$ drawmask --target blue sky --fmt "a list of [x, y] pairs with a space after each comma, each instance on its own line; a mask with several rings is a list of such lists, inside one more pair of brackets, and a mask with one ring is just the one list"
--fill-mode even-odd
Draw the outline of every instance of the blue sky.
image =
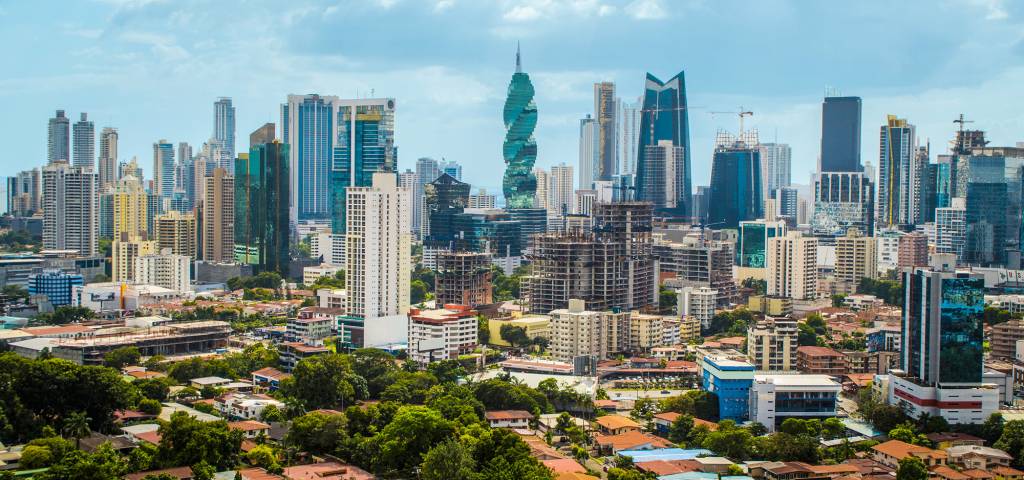
[[524, 67], [535, 83], [539, 113], [537, 133], [540, 166], [577, 162], [578, 119], [592, 110], [592, 82], [614, 80], [622, 98], [639, 96], [646, 71], [665, 79], [685, 69], [691, 108], [694, 184], [707, 184], [715, 130], [736, 128], [736, 117], [707, 112], [736, 110], [739, 105], [756, 112], [747, 122], [760, 130], [763, 141], [777, 138], [794, 146], [793, 182], [805, 183], [816, 163], [820, 138], [820, 101], [826, 86], [864, 98], [863, 158], [877, 164], [878, 129], [888, 112], [908, 118], [932, 144], [934, 154], [944, 152], [956, 126], [951, 121], [962, 111], [998, 145], [1024, 141], [1024, 21], [1024, 2], [989, 0], [942, 0], [895, 2], [620, 0], [371, 0], [331, 2], [198, 1], [120, 0], [45, 2], [0, 0], [0, 52], [5, 60], [0, 79], [0, 130], [4, 145], [0, 175], [45, 163], [47, 119], [60, 107], [76, 119], [85, 110], [100, 128], [114, 125], [120, 132], [122, 158], [137, 156], [149, 177], [153, 142], [162, 138], [199, 145], [212, 135], [212, 102], [219, 96], [232, 96], [237, 110], [238, 149], [246, 149], [247, 134], [266, 121], [278, 122], [278, 106], [289, 93], [394, 96], [398, 101], [397, 136], [400, 169], [411, 167], [419, 156], [445, 157], [463, 163], [465, 180], [493, 191], [501, 182], [502, 103], [512, 70], [516, 40], [522, 43]]

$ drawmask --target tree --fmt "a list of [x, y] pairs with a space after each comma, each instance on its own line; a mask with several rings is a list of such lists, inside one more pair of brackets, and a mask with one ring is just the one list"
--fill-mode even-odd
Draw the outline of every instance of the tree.
[[550, 401], [540, 392], [531, 388], [515, 384], [496, 378], [492, 378], [474, 385], [474, 396], [490, 410], [523, 410], [535, 413], [541, 413], [551, 410]]
[[381, 349], [367, 348], [354, 350], [350, 356], [353, 372], [366, 380], [370, 397], [375, 398], [391, 383], [390, 375], [398, 370], [397, 362], [391, 354]]
[[651, 421], [654, 415], [658, 410], [658, 404], [652, 399], [648, 397], [644, 397], [636, 400], [633, 408], [631, 411], [631, 416], [636, 419], [644, 421]]
[[85, 412], [72, 412], [64, 421], [63, 432], [68, 436], [75, 439], [77, 449], [79, 447], [80, 439], [89, 436], [91, 432], [89, 425], [90, 419], [86, 417]]
[[258, 445], [245, 454], [246, 459], [251, 465], [263, 468], [269, 471], [274, 471], [280, 469], [277, 456], [272, 448], [267, 445]]
[[844, 435], [846, 428], [842, 421], [837, 418], [833, 417], [832, 418], [828, 418], [822, 421], [822, 434], [825, 439], [836, 439], [841, 437]]
[[147, 414], [154, 415], [159, 415], [162, 409], [162, 405], [159, 401], [152, 399], [146, 398], [139, 401], [138, 409], [142, 412]]
[[659, 290], [659, 311], [663, 314], [673, 314], [676, 312], [678, 295], [674, 289], [662, 285]]
[[410, 282], [410, 302], [413, 304], [419, 304], [426, 300], [427, 294], [429, 293], [427, 284], [422, 281], [417, 279]]
[[421, 478], [425, 480], [473, 480], [476, 465], [470, 449], [455, 439], [449, 439], [430, 449], [425, 456], [421, 470]]
[[1011, 420], [1003, 424], [1002, 433], [993, 446], [998, 449], [1005, 451], [1013, 457], [1012, 464], [1016, 466], [1024, 466], [1024, 420]]
[[503, 480], [507, 479], [544, 480], [551, 480], [552, 475], [551, 471], [531, 455], [530, 449], [520, 436], [508, 429], [493, 429], [481, 431], [474, 452], [474, 456], [481, 480]]
[[53, 313], [47, 314], [39, 314], [36, 318], [44, 323], [55, 325], [62, 325], [89, 319], [93, 318], [96, 314], [90, 309], [85, 307], [61, 306], [55, 309]]
[[318, 412], [313, 412], [294, 419], [286, 437], [287, 444], [296, 446], [300, 450], [318, 454], [333, 453], [347, 436], [346, 431], [347, 419], [345, 415], [339, 414], [329, 414]]
[[458, 379], [467, 375], [466, 370], [458, 360], [446, 359], [447, 360], [436, 361], [427, 365], [427, 371], [436, 378], [438, 382], [442, 384], [449, 383], [456, 383]]
[[132, 383], [140, 394], [145, 398], [154, 400], [158, 402], [166, 401], [170, 392], [170, 387], [173, 383], [172, 379], [165, 377], [152, 377], [154, 378], [138, 379], [134, 380]]
[[741, 283], [742, 288], [752, 289], [755, 295], [765, 295], [767, 290], [767, 280], [757, 280], [753, 278], [745, 278]]
[[927, 480], [929, 477], [929, 473], [923, 461], [919, 458], [915, 456], [909, 456], [901, 460], [900, 459], [896, 475], [897, 480]]
[[226, 421], [202, 422], [183, 412], [175, 412], [167, 423], [161, 425], [159, 429], [160, 441], [157, 457], [163, 466], [197, 465], [202, 462], [216, 469], [226, 469], [235, 465], [242, 440], [242, 431], [228, 429]]
[[15, 299], [29, 300], [29, 293], [23, 286], [10, 284], [3, 287], [1, 294], [11, 297]]
[[108, 353], [104, 357], [104, 365], [119, 370], [130, 365], [134, 365], [138, 363], [141, 357], [139, 349], [133, 345], [116, 349]]
[[263, 410], [260, 415], [260, 419], [265, 422], [280, 422], [284, 420], [284, 415], [282, 411], [275, 405], [267, 405]]
[[125, 457], [115, 452], [109, 444], [99, 446], [96, 451], [90, 454], [79, 450], [73, 451], [51, 467], [45, 474], [36, 476], [35, 478], [58, 480], [70, 479], [83, 480], [105, 480], [121, 478], [128, 473], [128, 463]]
[[392, 420], [381, 432], [378, 439], [380, 450], [379, 471], [407, 471], [422, 463], [423, 457], [431, 447], [451, 437], [455, 432], [454, 425], [442, 417], [438, 412], [423, 406], [402, 406]]
[[53, 455], [50, 449], [44, 446], [29, 445], [22, 450], [19, 462], [22, 468], [29, 469], [34, 469], [49, 466], [53, 461]]
[[750, 457], [750, 448], [752, 436], [747, 429], [732, 426], [732, 427], [720, 424], [719, 429], [706, 435], [702, 443], [703, 448], [710, 450], [721, 456], [725, 456], [738, 461], [743, 461]]
[[694, 425], [693, 417], [685, 414], [681, 414], [673, 421], [669, 429], [669, 439], [676, 443], [681, 443], [685, 442]]
[[816, 346], [818, 343], [817, 335], [812, 327], [811, 327], [805, 323], [798, 323], [798, 346]]
[[501, 325], [499, 333], [501, 338], [506, 341], [514, 347], [521, 347], [530, 344], [530, 339], [526, 333], [525, 327], [519, 326], [508, 324]]
[[301, 360], [292, 371], [292, 377], [281, 383], [281, 390], [284, 395], [296, 398], [307, 409], [343, 407], [357, 400], [368, 398], [369, 394], [365, 379], [353, 373], [350, 357], [338, 354], [323, 354]]

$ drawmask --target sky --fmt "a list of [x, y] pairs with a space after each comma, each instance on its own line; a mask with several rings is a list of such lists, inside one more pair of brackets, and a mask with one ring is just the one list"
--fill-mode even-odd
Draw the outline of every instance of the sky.
[[707, 185], [716, 130], [737, 130], [737, 116], [709, 112], [751, 110], [746, 126], [758, 128], [762, 141], [776, 140], [793, 146], [792, 182], [806, 184], [819, 156], [822, 97], [827, 88], [864, 98], [862, 160], [878, 163], [878, 127], [893, 113], [914, 123], [922, 143], [930, 139], [933, 155], [944, 153], [957, 126], [951, 121], [962, 112], [998, 146], [1024, 141], [1024, 2], [989, 0], [868, 1], [594, 0], [416, 0], [288, 1], [96, 0], [57, 2], [0, 1], [0, 54], [5, 60], [0, 76], [0, 136], [5, 146], [0, 156], [0, 176], [45, 164], [47, 119], [63, 108], [74, 121], [84, 110], [100, 129], [109, 125], [119, 130], [121, 161], [137, 155], [148, 179], [151, 173], [153, 142], [162, 139], [199, 146], [213, 134], [213, 102], [222, 95], [234, 98], [239, 152], [247, 150], [247, 135], [265, 122], [279, 122], [279, 106], [289, 94], [315, 93], [345, 97], [394, 96], [397, 105], [396, 140], [400, 169], [413, 168], [417, 157], [445, 158], [463, 164], [465, 180], [494, 192], [501, 182], [502, 107], [513, 68], [516, 43], [521, 42], [524, 68], [536, 87], [538, 166], [577, 164], [579, 119], [593, 110], [593, 82], [615, 81], [618, 95], [627, 100], [640, 96], [646, 71], [665, 79], [685, 70], [689, 101], [694, 185]]

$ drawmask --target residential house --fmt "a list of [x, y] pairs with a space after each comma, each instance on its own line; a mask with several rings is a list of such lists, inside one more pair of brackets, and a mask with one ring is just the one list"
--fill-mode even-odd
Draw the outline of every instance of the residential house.
[[898, 468], [900, 460], [913, 456], [920, 457], [927, 467], [946, 464], [948, 456], [946, 452], [938, 450], [934, 450], [926, 447], [914, 445], [897, 440], [889, 440], [889, 441], [873, 446], [871, 450], [871, 457], [876, 461], [884, 465], [894, 469]]
[[638, 432], [642, 429], [638, 423], [626, 417], [618, 415], [607, 415], [599, 417], [593, 422], [597, 424], [597, 430], [606, 435], [617, 435], [628, 432]]
[[485, 412], [485, 418], [488, 422], [491, 428], [501, 428], [524, 429], [529, 428], [529, 423], [534, 417], [530, 412], [519, 410], [501, 410], [499, 411], [489, 411]]

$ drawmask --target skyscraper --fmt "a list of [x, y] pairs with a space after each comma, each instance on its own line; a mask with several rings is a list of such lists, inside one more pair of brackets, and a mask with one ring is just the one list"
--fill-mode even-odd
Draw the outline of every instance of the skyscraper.
[[797, 300], [807, 300], [817, 298], [817, 246], [818, 242], [816, 238], [803, 236], [800, 232], [789, 232], [787, 236], [770, 238], [767, 247], [767, 295], [787, 297]]
[[98, 244], [98, 224], [99, 214], [97, 188], [97, 174], [89, 169], [71, 166], [67, 161], [56, 161], [44, 167], [42, 178], [42, 209], [44, 214], [43, 229], [43, 248], [51, 250], [77, 250], [81, 256], [91, 256], [97, 254]]
[[597, 164], [599, 160], [599, 130], [597, 121], [588, 114], [580, 122], [579, 145], [579, 157], [578, 162], [580, 174], [579, 179], [578, 188], [584, 190], [593, 188], [593, 182], [596, 180]]
[[48, 163], [64, 160], [70, 162], [71, 158], [70, 133], [70, 119], [66, 117], [64, 110], [57, 110], [55, 116], [49, 119], [48, 130]]
[[936, 232], [936, 253], [942, 253], [955, 254], [958, 262], [963, 262], [965, 250], [967, 234], [966, 211], [966, 199], [959, 197], [953, 197], [949, 207], [937, 208], [935, 216]]
[[220, 148], [221, 158], [218, 158], [218, 167], [225, 168], [231, 173], [235, 156], [235, 135], [236, 131], [235, 124], [235, 110], [230, 97], [220, 97], [214, 104], [214, 129], [213, 136]]
[[860, 97], [825, 97], [822, 106], [822, 130], [821, 151], [818, 168], [818, 172], [859, 172], [863, 171], [860, 152], [861, 138], [861, 115], [862, 103]]
[[770, 194], [780, 188], [787, 187], [791, 184], [791, 148], [788, 144], [780, 143], [761, 143], [761, 148], [764, 173], [763, 184], [766, 194]]
[[673, 173], [678, 179], [673, 183], [679, 187], [675, 193], [678, 197], [674, 213], [680, 216], [689, 216], [691, 211], [690, 204], [692, 198], [691, 183], [691, 159], [687, 105], [684, 72], [681, 72], [664, 83], [650, 73], [647, 74], [641, 114], [635, 186], [637, 200], [657, 202], [657, 193], [649, 189], [660, 182], [651, 182], [647, 177], [660, 175], [650, 164], [649, 155], [656, 155], [658, 145], [663, 141], [669, 141], [673, 147], [681, 147], [683, 156], [683, 165]]
[[175, 176], [176, 170], [174, 150], [173, 144], [163, 139], [153, 144], [153, 193], [157, 194], [162, 197], [169, 198], [173, 195], [175, 184]]
[[80, 120], [73, 125], [73, 166], [95, 168], [96, 157], [95, 142], [95, 128], [93, 122], [87, 119], [87, 113], [83, 112], [80, 115]]
[[549, 218], [556, 217], [560, 217], [564, 214], [571, 214], [574, 202], [573, 175], [573, 167], [562, 163], [551, 168], [550, 177], [549, 214]]
[[268, 123], [250, 135], [250, 147], [248, 157], [236, 159], [234, 199], [235, 206], [234, 255], [236, 261], [254, 265], [257, 271], [275, 271], [283, 275], [287, 275], [289, 260], [289, 179], [289, 145], [276, 141], [274, 124]]
[[911, 219], [911, 200], [912, 196], [911, 179], [911, 164], [918, 151], [915, 136], [915, 127], [894, 115], [888, 115], [886, 124], [880, 128], [880, 147], [877, 198], [878, 222], [880, 228], [912, 224]]
[[537, 186], [534, 199], [533, 208], [542, 209], [550, 211], [550, 203], [551, 183], [550, 174], [542, 168], [536, 167], [533, 171], [536, 181]]
[[642, 182], [637, 184], [637, 188], [644, 192], [643, 200], [651, 202], [657, 209], [679, 209], [682, 198], [680, 193], [682, 176], [677, 173], [685, 167], [685, 152], [682, 147], [674, 146], [670, 140], [660, 140], [657, 145], [648, 145], [644, 146], [645, 173]]
[[878, 256], [876, 250], [877, 241], [874, 237], [865, 236], [855, 228], [851, 228], [845, 236], [836, 238], [835, 256], [835, 291], [844, 294], [855, 294], [859, 283], [862, 278], [875, 278], [877, 274], [877, 264]]
[[171, 211], [157, 216], [154, 222], [154, 231], [159, 251], [169, 250], [172, 254], [185, 256], [194, 260], [198, 257], [197, 240], [197, 224], [195, 215], [191, 213], [183, 213], [175, 211]]
[[537, 107], [534, 101], [534, 88], [528, 75], [522, 71], [520, 52], [517, 46], [516, 59], [516, 68], [508, 88], [507, 96], [503, 110], [503, 118], [506, 131], [503, 146], [503, 155], [506, 165], [503, 181], [503, 190], [507, 209], [528, 209], [532, 207], [537, 183], [532, 172], [537, 157], [537, 145], [533, 135], [537, 122]]
[[129, 175], [119, 180], [111, 191], [112, 213], [112, 219], [111, 238], [117, 239], [126, 234], [131, 237], [136, 236], [146, 236], [148, 231], [148, 196], [143, 187], [141, 181], [133, 176]]
[[869, 236], [875, 233], [874, 184], [865, 172], [820, 172], [813, 176], [813, 187], [814, 201], [811, 221], [812, 233], [817, 236], [843, 236], [852, 226]]
[[637, 161], [642, 101], [638, 99], [634, 102], [619, 102], [619, 125], [617, 129], [619, 140], [620, 160], [619, 173], [623, 175], [635, 175]]
[[298, 221], [313, 220], [328, 223], [331, 212], [329, 187], [334, 145], [337, 135], [337, 107], [338, 97], [313, 95], [289, 95], [286, 103], [281, 105], [282, 142], [290, 146], [290, 180], [291, 208], [290, 219], [293, 224]]
[[106, 127], [101, 130], [99, 145], [99, 163], [98, 170], [100, 186], [101, 191], [114, 184], [119, 178], [117, 165], [118, 147], [118, 133], [116, 129], [111, 127]]
[[208, 262], [219, 263], [233, 262], [234, 238], [234, 180], [224, 168], [216, 168], [211, 176], [206, 177], [202, 210], [202, 259]]
[[604, 181], [610, 180], [617, 172], [617, 131], [615, 86], [614, 82], [600, 82], [594, 84], [594, 115], [597, 122], [598, 134], [598, 156], [597, 169], [594, 179]]
[[111, 268], [113, 282], [130, 282], [135, 280], [135, 262], [141, 256], [157, 253], [157, 241], [149, 240], [143, 236], [135, 236], [126, 233], [114, 238], [111, 247], [112, 251]]
[[[351, 187], [370, 186], [372, 182], [372, 175], [377, 172], [397, 172], [397, 149], [394, 142], [395, 101], [391, 98], [378, 98], [374, 99], [342, 99], [337, 101], [337, 141], [334, 150], [330, 181], [332, 233], [344, 234], [346, 230], [345, 223], [346, 191]], [[461, 167], [458, 172], [461, 176]]]
[[370, 321], [375, 318], [407, 314], [410, 302], [411, 248], [409, 192], [398, 187], [396, 173], [379, 172], [372, 175], [372, 186], [350, 188], [347, 195], [346, 222], [347, 226], [345, 250], [348, 298], [346, 308], [346, 314]]
[[739, 138], [720, 131], [717, 139], [712, 168], [710, 192], [708, 222], [718, 228], [737, 228], [740, 221], [757, 219], [763, 217], [763, 201], [761, 180], [760, 151], [757, 145], [757, 132], [745, 132]]
[[30, 170], [22, 171], [11, 177], [7, 177], [7, 211], [16, 216], [30, 216], [41, 209], [42, 178], [39, 167]]
[[462, 167], [459, 163], [454, 161], [445, 160], [440, 164], [440, 168], [442, 172], [447, 174], [458, 180], [462, 181]]
[[428, 220], [425, 214], [425, 205], [423, 199], [425, 185], [437, 179], [441, 173], [437, 161], [431, 158], [425, 157], [417, 159], [416, 170], [417, 184], [415, 189], [411, 191], [412, 199], [412, 218], [413, 232], [418, 235], [419, 240], [423, 240], [429, 232]]

